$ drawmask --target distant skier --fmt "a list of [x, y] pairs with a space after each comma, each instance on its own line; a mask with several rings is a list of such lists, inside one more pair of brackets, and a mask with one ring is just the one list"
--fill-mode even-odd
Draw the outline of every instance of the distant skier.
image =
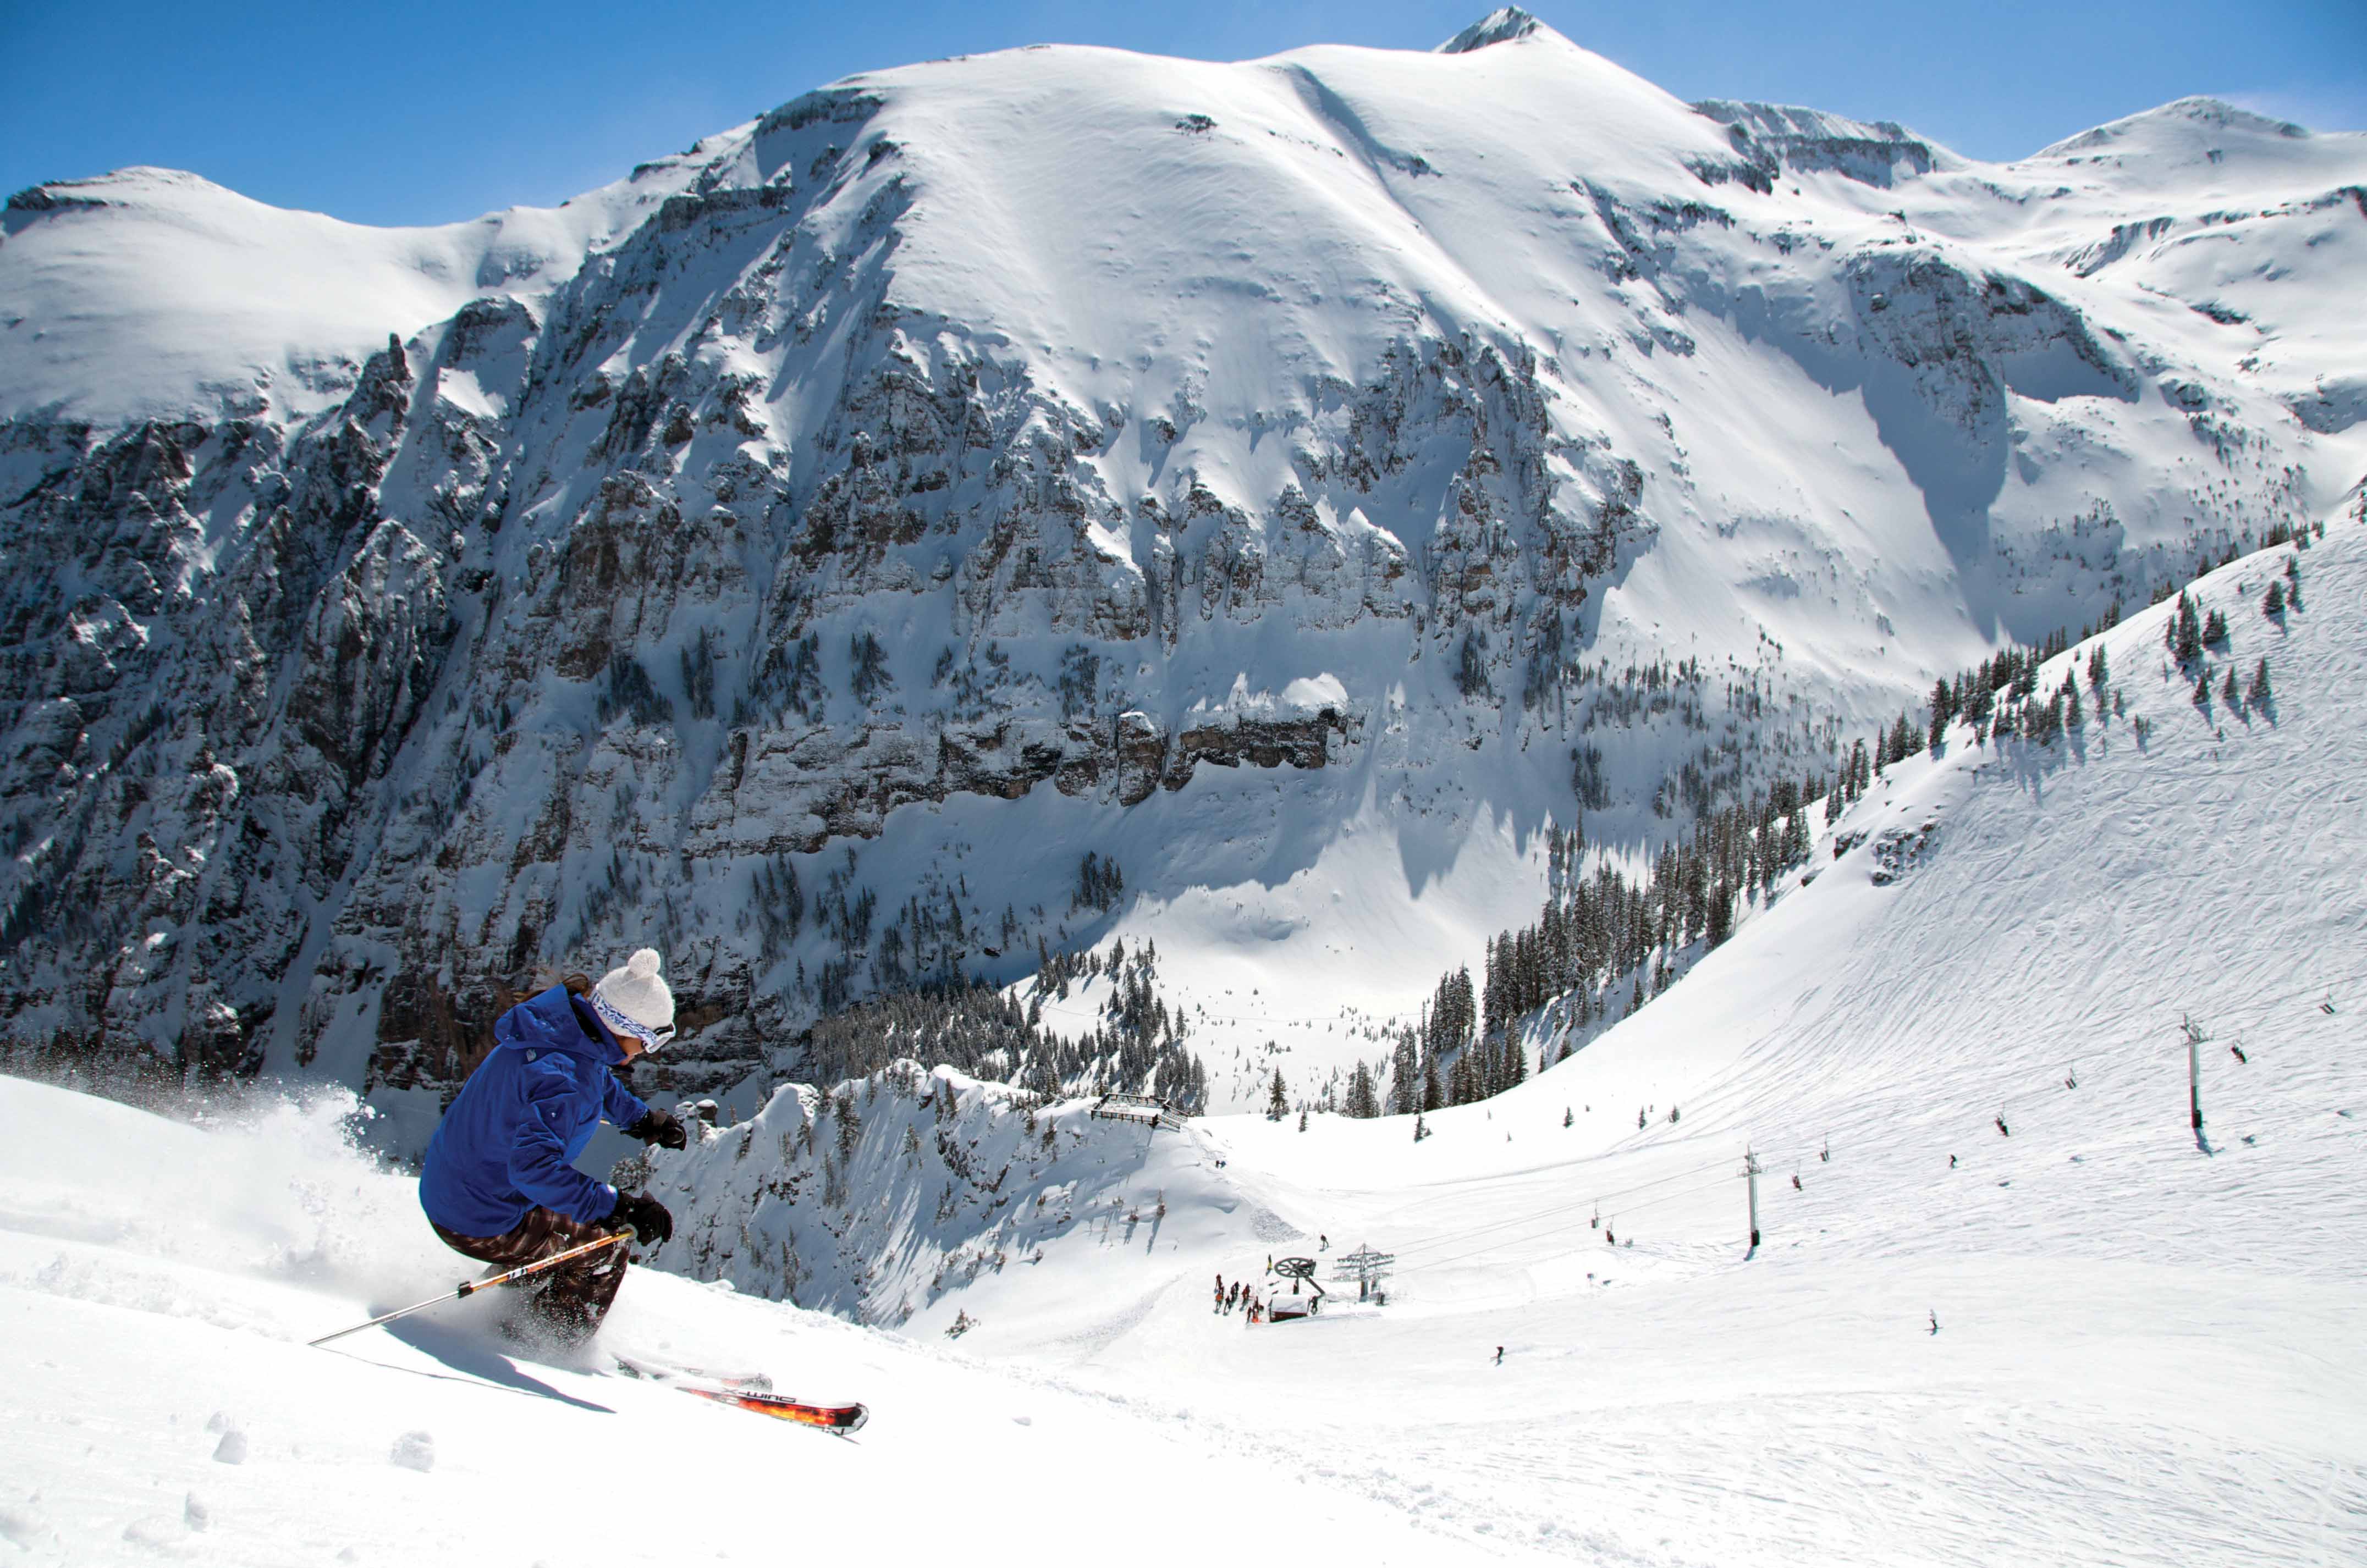
[[1951, 1154], [1948, 1157], [1948, 1169], [1953, 1170], [1956, 1168], [1956, 1156]]
[[[572, 1167], [604, 1118], [646, 1144], [683, 1149], [686, 1132], [673, 1114], [649, 1107], [619, 1084], [610, 1069], [671, 1040], [674, 1008], [654, 949], [641, 949], [595, 985], [578, 974], [512, 1008], [494, 1022], [495, 1046], [471, 1074], [429, 1141], [420, 1180], [420, 1203], [440, 1240], [464, 1256], [504, 1268], [529, 1262], [629, 1226], [646, 1244], [658, 1245], [671, 1236], [673, 1217], [658, 1201], [597, 1182]], [[595, 1334], [621, 1285], [627, 1262], [621, 1247], [549, 1270], [548, 1284], [528, 1302], [527, 1315], [541, 1337], [563, 1345]]]
[[1936, 1312], [1932, 1311], [1930, 1316], [1930, 1334], [1935, 1337], [1941, 1326], [1937, 1324]]
[[1319, 1251], [1328, 1251], [1328, 1235], [1319, 1232]]
[[1501, 1345], [1495, 1348], [1494, 1364], [1500, 1367], [1502, 1363], [1504, 1355], [1504, 1348]]
[[2006, 1136], [2010, 1135], [2009, 1127], [2000, 1112], [1995, 1119], [1995, 1123], [2001, 1135]]
[[1792, 1175], [1791, 1181], [1795, 1190], [1802, 1190], [1802, 1184], [1800, 1176], [1796, 1172]]
[[2248, 1065], [2248, 1058], [2239, 1045], [2231, 1043], [2230, 1049], [2239, 1063]]

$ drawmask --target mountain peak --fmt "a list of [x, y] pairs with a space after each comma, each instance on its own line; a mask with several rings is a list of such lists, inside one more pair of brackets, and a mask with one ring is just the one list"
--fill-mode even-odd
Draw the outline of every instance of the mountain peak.
[[2044, 148], [2033, 156], [2044, 158], [2091, 152], [2134, 141], [2141, 142], [2200, 131], [2281, 141], [2307, 141], [2313, 134], [2306, 127], [2248, 110], [2213, 96], [2191, 96], [2104, 124]]
[[1435, 52], [1445, 54], [1468, 53], [1495, 44], [1516, 40], [1547, 29], [1537, 18], [1518, 6], [1505, 6], [1496, 10], [1465, 28], [1437, 48]]

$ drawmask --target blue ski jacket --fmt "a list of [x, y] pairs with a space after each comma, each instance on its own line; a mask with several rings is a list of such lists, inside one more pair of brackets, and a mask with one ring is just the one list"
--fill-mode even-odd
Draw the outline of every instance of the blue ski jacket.
[[491, 1238], [513, 1229], [538, 1204], [585, 1224], [606, 1219], [614, 1211], [617, 1191], [572, 1167], [603, 1117], [622, 1128], [647, 1114], [648, 1107], [619, 1084], [609, 1069], [625, 1058], [585, 1002], [555, 986], [504, 1012], [495, 1023], [496, 1045], [470, 1077], [428, 1142], [420, 1184], [420, 1204], [432, 1223], [458, 1235]]

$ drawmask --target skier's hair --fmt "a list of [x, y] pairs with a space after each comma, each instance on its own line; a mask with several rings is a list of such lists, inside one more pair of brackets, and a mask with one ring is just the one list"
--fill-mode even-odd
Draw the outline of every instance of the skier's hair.
[[593, 981], [582, 973], [571, 972], [563, 975], [551, 966], [538, 967], [535, 974], [534, 990], [538, 993], [556, 986], [562, 986], [575, 996], [588, 998], [593, 990]]

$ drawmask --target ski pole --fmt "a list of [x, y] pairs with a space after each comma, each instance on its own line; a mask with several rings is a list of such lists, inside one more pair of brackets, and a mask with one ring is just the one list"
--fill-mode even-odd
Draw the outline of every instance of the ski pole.
[[318, 1347], [357, 1332], [398, 1319], [442, 1303], [464, 1298], [478, 1292], [527, 1277], [584, 1255], [635, 1240], [634, 1233], [627, 1229], [526, 1264], [492, 1278], [461, 1283], [455, 1291], [374, 1318], [307, 1342], [308, 1348]]

